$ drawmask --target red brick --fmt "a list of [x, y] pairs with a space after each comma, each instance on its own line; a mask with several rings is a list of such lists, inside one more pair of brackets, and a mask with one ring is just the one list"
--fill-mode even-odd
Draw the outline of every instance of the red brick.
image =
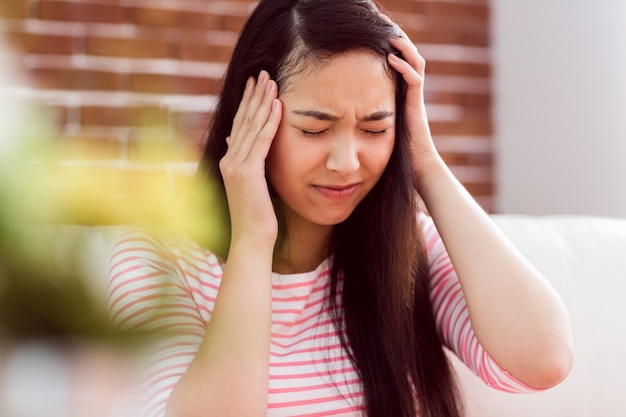
[[489, 94], [474, 94], [468, 93], [464, 94], [465, 102], [466, 106], [470, 108], [486, 108], [491, 109], [492, 105], [492, 96]]
[[482, 166], [489, 167], [493, 166], [493, 155], [490, 153], [486, 153], [452, 152], [442, 151], [441, 155], [447, 164], [461, 166]]
[[483, 4], [471, 4], [456, 2], [438, 1], [427, 0], [425, 1], [413, 1], [413, 11], [420, 14], [442, 16], [451, 16], [469, 19], [479, 19], [486, 20], [489, 16], [489, 9], [487, 5]]
[[418, 45], [422, 43], [435, 44], [449, 44], [456, 43], [456, 38], [455, 34], [449, 31], [445, 31], [421, 28], [403, 28], [412, 41]]
[[201, 128], [205, 127], [210, 119], [211, 115], [207, 112], [199, 110], [197, 111], [172, 111], [170, 114], [174, 126], [182, 128]]
[[113, 37], [105, 37], [94, 35], [88, 35], [86, 42], [86, 53], [90, 55], [103, 56], [123, 57], [146, 58], [169, 58], [170, 43], [162, 35], [159, 39], [141, 38], [135, 37], [131, 38]]
[[[171, 126], [178, 132], [184, 133], [189, 132], [206, 131], [210, 119], [210, 115], [205, 112], [198, 111], [196, 112], [175, 112], [170, 113]], [[197, 143], [197, 137], [192, 141]]]
[[129, 126], [129, 118], [127, 108], [117, 107], [91, 106], [83, 106], [80, 110], [80, 121], [83, 126]]
[[222, 17], [219, 29], [229, 31], [235, 31], [239, 32], [245, 24], [248, 18], [247, 14], [230, 14], [222, 16]]
[[491, 95], [478, 93], [461, 92], [434, 90], [427, 90], [425, 93], [425, 100], [429, 103], [458, 105], [469, 108], [489, 109], [491, 106]]
[[231, 46], [202, 43], [181, 42], [179, 49], [179, 55], [180, 59], [207, 62], [213, 62], [228, 63], [231, 57], [233, 49]]
[[[182, 2], [154, 1], [98, 0], [63, 1], [59, 0], [0, 0], [0, 16], [7, 15], [10, 6], [15, 18], [27, 17], [29, 5], [39, 5], [37, 13], [47, 20], [82, 22], [136, 23], [140, 26], [132, 38], [88, 29], [84, 42], [86, 54], [99, 56], [150, 58], [168, 58], [207, 62], [227, 62], [235, 40], [218, 38], [222, 33], [238, 33], [247, 17], [236, 2], [223, 2], [228, 5], [223, 15], [217, 15], [210, 0], [206, 11], [175, 10], [186, 5]], [[68, 158], [90, 161], [128, 157], [133, 161], [150, 162], [192, 160], [199, 157], [199, 145], [203, 142], [210, 115], [197, 111], [175, 111], [170, 114], [160, 108], [91, 106], [78, 109], [86, 133], [63, 139]], [[416, 43], [489, 47], [489, 8], [486, 0], [468, 2], [403, 0], [381, 0], [389, 11], [396, 12], [401, 24]], [[54, 89], [120, 90], [127, 87], [133, 91], [161, 94], [214, 94], [219, 92], [220, 80], [204, 77], [204, 72], [186, 71], [169, 75], [143, 73], [153, 68], [124, 75], [104, 71], [90, 65], [91, 70], [38, 68], [31, 71], [39, 77], [39, 85]], [[455, 122], [436, 121], [431, 123], [434, 135], [491, 136], [491, 97], [489, 93], [477, 93], [426, 89], [426, 99], [428, 103], [458, 106], [462, 120]], [[120, 201], [132, 203], [133, 193], [141, 193], [142, 177], [158, 177], [163, 189], [183, 190], [187, 188], [185, 175], [175, 176], [158, 170], [148, 175], [132, 171], [109, 173], [114, 180], [97, 190], [93, 205], [101, 207], [85, 218], [94, 221], [109, 221], [114, 217], [127, 219], [133, 216], [120, 209]], [[466, 152], [446, 146], [442, 156], [450, 165], [483, 169], [485, 178], [459, 178], [473, 195], [488, 203], [495, 190], [491, 173], [496, 155], [489, 152]], [[30, 54], [70, 55], [74, 41], [71, 35], [42, 35], [14, 30], [14, 43]], [[492, 75], [488, 64], [428, 60], [428, 74], [458, 75], [480, 77], [480, 82], [487, 82]], [[57, 126], [68, 124], [68, 112], [64, 106], [48, 105], [56, 114]], [[149, 139], [166, 141], [148, 151], [144, 142]], [[207, 36], [206, 29], [219, 31], [214, 39]], [[154, 124], [162, 128], [149, 131], [141, 127]], [[170, 4], [174, 10], [162, 8], [162, 4]], [[173, 147], [165, 146], [168, 140], [179, 141], [170, 143]], [[49, 64], [56, 67], [58, 60]]]
[[196, 153], [200, 154], [203, 145], [206, 138], [207, 130], [206, 128], [187, 128], [183, 129], [179, 129], [175, 131], [176, 139], [186, 144]]
[[426, 73], [429, 74], [479, 77], [490, 78], [491, 74], [491, 69], [489, 64], [462, 62], [441, 61], [433, 60], [429, 60], [426, 65]]
[[223, 31], [239, 32], [242, 28], [247, 20], [253, 9], [252, 4], [246, 4], [245, 2], [235, 1], [230, 2], [226, 1], [221, 3], [221, 7], [217, 7], [212, 10], [216, 13], [219, 13], [219, 24], [216, 28]]
[[218, 15], [208, 12], [188, 11], [182, 12], [181, 20], [184, 28], [191, 29], [212, 30], [221, 29], [220, 24], [223, 18]]
[[199, 154], [196, 148], [181, 140], [175, 140], [169, 136], [171, 132], [165, 129], [159, 130], [135, 130], [132, 135], [127, 145], [127, 158], [131, 161], [153, 163], [186, 162], [194, 162], [198, 160]]
[[175, 27], [177, 28], [184, 27], [183, 22], [183, 15], [182, 11], [176, 9], [147, 7], [141, 6], [136, 6], [133, 10], [133, 20], [136, 25], [144, 26], [153, 26], [169, 28]]
[[104, 4], [119, 5], [123, 5], [128, 3], [128, 0], [79, 0], [85, 3], [91, 3]]
[[433, 135], [460, 136], [464, 135], [491, 136], [493, 132], [491, 124], [489, 120], [465, 120], [458, 122], [443, 122], [431, 121], [430, 124], [431, 130]]
[[39, 0], [39, 18], [45, 20], [52, 20], [82, 22], [95, 22], [118, 23], [123, 23], [127, 21], [129, 11], [125, 6], [107, 3], [89, 3], [76, 1], [48, 0]]
[[447, 44], [473, 46], [486, 46], [488, 37], [486, 32], [472, 33], [467, 31], [455, 29], [454, 27], [444, 29], [440, 28], [406, 28], [405, 31], [412, 41], [419, 45], [420, 43], [437, 44]]
[[493, 183], [489, 182], [490, 183], [481, 183], [465, 181], [461, 181], [465, 187], [469, 192], [471, 194], [475, 196], [489, 196], [493, 195], [495, 187]]
[[83, 136], [79, 135], [65, 136], [60, 138], [57, 142], [56, 148], [63, 159], [74, 160], [113, 160], [121, 158], [123, 154], [123, 148], [122, 144], [118, 138], [106, 136], [94, 137], [93, 134], [88, 136]]
[[408, 13], [413, 12], [413, 6], [412, 1], [402, 0], [383, 0], [379, 2], [381, 5], [384, 12], [388, 14], [393, 18], [393, 12]]
[[205, 77], [187, 76], [164, 74], [133, 73], [131, 76], [131, 90], [135, 92], [163, 94], [184, 94], [201, 95], [216, 94], [219, 90], [220, 81], [211, 78]]
[[398, 20], [398, 22], [413, 41], [417, 43], [427, 43], [450, 44], [473, 46], [489, 46], [490, 42], [489, 33], [489, 26], [487, 21], [479, 19], [469, 19], [457, 17], [443, 16], [428, 16], [418, 20], [415, 19], [415, 15], [402, 15]]
[[74, 40], [72, 36], [66, 35], [57, 35], [34, 33], [18, 30], [13, 31], [8, 31], [6, 35], [9, 42], [15, 46], [20, 51], [25, 53], [42, 54], [69, 55], [73, 54], [73, 48]]
[[0, 18], [24, 19], [28, 17], [28, 0], [2, 0], [0, 3]]
[[178, 32], [180, 36], [177, 39], [179, 55], [180, 58], [186, 60], [193, 60], [207, 62], [220, 62], [224, 63], [229, 61], [237, 39], [236, 32], [196, 31], [187, 30]]
[[144, 5], [139, 5], [135, 7], [133, 12], [135, 24], [142, 26], [149, 26], [169, 28], [178, 28], [193, 29], [212, 30], [220, 29], [222, 17], [209, 12], [189, 11], [172, 8], [149, 7]]
[[211, 124], [213, 117], [213, 112], [204, 113], [174, 112], [171, 117], [172, 119], [172, 125], [180, 139], [188, 143], [200, 153], [204, 147], [208, 130]]
[[118, 74], [112, 72], [66, 68], [56, 68], [36, 67], [29, 70], [37, 88], [52, 89], [89, 90], [118, 90], [120, 86], [120, 78]]
[[143, 126], [147, 127], [152, 126], [156, 127], [167, 125], [168, 121], [165, 111], [159, 107], [142, 107], [132, 106], [128, 107], [98, 106], [83, 106], [81, 109], [81, 124], [85, 126], [101, 126], [105, 127], [120, 126]]

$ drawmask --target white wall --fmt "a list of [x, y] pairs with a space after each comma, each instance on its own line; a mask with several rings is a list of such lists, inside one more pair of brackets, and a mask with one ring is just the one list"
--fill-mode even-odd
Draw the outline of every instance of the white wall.
[[492, 0], [492, 31], [494, 74], [494, 114], [497, 164], [496, 173], [497, 189], [496, 208], [497, 212], [535, 214], [584, 214], [626, 217], [626, 0]]

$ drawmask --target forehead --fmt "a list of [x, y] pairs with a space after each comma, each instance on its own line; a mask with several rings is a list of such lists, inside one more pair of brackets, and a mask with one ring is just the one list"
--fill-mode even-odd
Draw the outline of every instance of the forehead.
[[303, 70], [287, 76], [279, 97], [287, 107], [294, 102], [315, 106], [342, 107], [341, 104], [353, 103], [368, 107], [388, 106], [395, 101], [395, 84], [389, 67], [385, 60], [372, 52], [364, 51], [353, 51], [337, 55], [325, 60], [307, 65]]

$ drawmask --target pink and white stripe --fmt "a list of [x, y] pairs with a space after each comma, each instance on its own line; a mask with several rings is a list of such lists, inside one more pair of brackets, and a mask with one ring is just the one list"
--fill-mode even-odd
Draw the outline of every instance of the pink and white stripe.
[[[170, 237], [152, 237], [138, 231], [127, 234], [117, 245], [111, 260], [109, 291], [109, 305], [112, 322], [124, 328], [148, 331], [163, 331], [165, 335], [151, 357], [146, 378], [144, 417], [163, 417], [169, 393], [190, 364], [200, 345], [218, 293], [223, 269], [222, 263], [210, 252], [185, 239]], [[273, 274], [273, 307], [271, 335], [268, 402], [267, 416], [287, 416], [312, 417], [331, 416], [362, 416], [363, 394], [359, 378], [340, 342], [339, 333], [330, 319], [328, 309], [330, 258], [309, 273], [287, 275]], [[481, 347], [473, 331], [462, 290], [442, 241], [429, 217], [422, 215], [420, 219], [427, 245], [432, 282], [431, 293], [437, 326], [446, 346], [491, 387], [511, 392], [526, 392], [532, 390], [499, 367]]]

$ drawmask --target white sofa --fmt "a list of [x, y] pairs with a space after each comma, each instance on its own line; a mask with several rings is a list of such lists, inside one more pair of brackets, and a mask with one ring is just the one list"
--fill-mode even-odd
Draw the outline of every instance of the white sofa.
[[570, 314], [575, 350], [574, 368], [568, 378], [555, 388], [537, 394], [515, 395], [495, 391], [487, 387], [461, 366], [457, 366], [469, 417], [626, 417], [626, 355], [626, 325], [626, 219], [561, 216], [541, 217], [500, 215], [493, 218], [513, 242], [545, 276], [562, 296]]
[[[626, 219], [615, 219], [574, 216], [529, 216], [495, 215], [494, 220], [525, 255], [551, 282], [564, 299], [571, 317], [575, 347], [575, 365], [569, 377], [559, 386], [541, 393], [520, 395], [503, 393], [488, 388], [462, 365], [455, 361], [464, 398], [468, 417], [626, 417], [626, 402], [623, 397], [626, 392], [626, 357], [620, 356], [626, 353], [626, 229]], [[31, 251], [45, 255], [46, 268], [63, 271], [73, 268], [86, 279], [95, 302], [105, 304], [102, 295], [106, 293], [107, 261], [113, 245], [124, 229], [116, 227], [93, 227], [65, 226], [44, 229], [38, 228], [27, 231], [21, 243]], [[10, 400], [6, 387], [0, 394], [0, 412], [2, 401]], [[37, 241], [29, 236], [39, 236]]]

